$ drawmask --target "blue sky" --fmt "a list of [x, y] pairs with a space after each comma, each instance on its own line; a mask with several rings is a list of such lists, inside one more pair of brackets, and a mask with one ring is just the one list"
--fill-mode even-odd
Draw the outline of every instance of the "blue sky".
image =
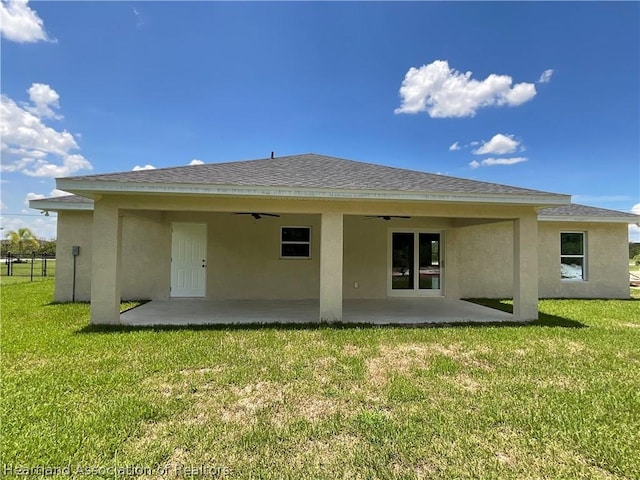
[[[374, 3], [64, 2], [19, 2], [2, 0], [1, 88], [2, 92], [2, 223], [6, 230], [29, 225], [40, 237], [55, 237], [55, 215], [45, 218], [25, 206], [28, 199], [56, 195], [54, 177], [190, 164], [194, 161], [217, 162], [312, 152], [382, 164], [574, 195], [577, 203], [640, 213], [640, 3]], [[640, 242], [640, 229], [631, 227], [630, 237]]]

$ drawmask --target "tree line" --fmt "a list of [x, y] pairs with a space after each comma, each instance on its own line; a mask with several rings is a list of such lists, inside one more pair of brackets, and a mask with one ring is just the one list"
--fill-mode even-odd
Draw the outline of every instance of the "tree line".
[[7, 253], [11, 253], [12, 255], [29, 256], [33, 254], [40, 255], [45, 254], [51, 257], [55, 257], [56, 251], [56, 240], [46, 240], [38, 239], [29, 228], [25, 227], [9, 231], [5, 235], [1, 247], [1, 253], [3, 257], [7, 256]]
[[630, 242], [629, 245], [629, 259], [633, 261], [636, 265], [640, 265], [640, 243], [634, 242]]

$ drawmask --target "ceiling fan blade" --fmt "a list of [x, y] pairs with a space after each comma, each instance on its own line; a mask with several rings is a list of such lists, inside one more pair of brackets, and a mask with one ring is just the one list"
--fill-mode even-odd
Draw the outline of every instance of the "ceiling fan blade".
[[408, 216], [388, 215], [377, 215], [375, 216], [367, 216], [366, 215], [365, 220], [374, 219], [376, 218], [381, 219], [387, 221], [391, 220], [393, 218], [409, 219], [412, 217]]
[[280, 217], [280, 215], [260, 212], [237, 212], [232, 215], [248, 215], [252, 216], [256, 220], [260, 219], [264, 216], [276, 217]]

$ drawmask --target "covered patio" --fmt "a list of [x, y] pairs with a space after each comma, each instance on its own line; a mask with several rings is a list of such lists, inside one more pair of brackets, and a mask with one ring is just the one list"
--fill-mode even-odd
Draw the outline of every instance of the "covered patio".
[[[153, 326], [267, 324], [271, 323], [290, 324], [318, 323], [318, 313], [320, 306], [318, 300], [209, 300], [198, 298], [184, 298], [165, 301], [152, 301], [121, 314], [120, 319], [122, 324], [132, 326]], [[514, 321], [514, 315], [465, 301], [439, 297], [433, 298], [362, 299], [343, 301], [343, 323], [356, 323], [383, 325], [390, 324], [399, 325], [444, 324], [474, 322], [501, 322]]]
[[[538, 318], [538, 208], [569, 203], [568, 196], [393, 168], [313, 154], [244, 161], [59, 179], [61, 189], [93, 199], [93, 211], [86, 219], [85, 238], [81, 243], [70, 221], [70, 243], [89, 261], [83, 264], [84, 285], [90, 285], [91, 324], [178, 324], [291, 323], [404, 323], [408, 324], [508, 320], [532, 320]], [[462, 303], [458, 299], [475, 296], [514, 298], [513, 316]], [[483, 296], [463, 287], [483, 282], [480, 272], [493, 271], [498, 279]], [[151, 303], [120, 317], [120, 299], [151, 299]], [[485, 253], [495, 246], [492, 256]]]

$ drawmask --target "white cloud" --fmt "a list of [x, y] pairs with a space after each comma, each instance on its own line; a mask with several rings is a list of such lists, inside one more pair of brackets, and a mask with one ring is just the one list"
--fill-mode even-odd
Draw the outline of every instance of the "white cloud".
[[[629, 241], [636, 242], [640, 242], [640, 223], [634, 224], [629, 225]], [[631, 213], [638, 215], [640, 215], [640, 203], [636, 203], [631, 209]]]
[[27, 106], [24, 108], [40, 118], [47, 118], [62, 119], [63, 117], [52, 110], [52, 107], [59, 109], [59, 94], [47, 84], [35, 83], [28, 89], [29, 96], [34, 106]]
[[475, 160], [469, 163], [472, 168], [485, 167], [489, 167], [499, 165], [514, 165], [519, 163], [526, 162], [528, 159], [524, 157], [513, 157], [511, 158], [488, 158], [483, 160], [479, 162]]
[[554, 70], [552, 69], [546, 69], [541, 75], [538, 81], [538, 83], [549, 83], [554, 72]]
[[2, 201], [0, 201], [0, 210], [4, 210], [8, 209], [7, 205]]
[[2, 226], [5, 231], [16, 230], [23, 227], [29, 228], [38, 239], [56, 239], [56, 233], [57, 217], [54, 212], [50, 212], [50, 216], [32, 216], [36, 212], [30, 209], [29, 213], [24, 216], [20, 216], [20, 215], [8, 217], [2, 216]]
[[62, 165], [60, 165], [42, 161], [36, 162], [30, 170], [28, 169], [24, 170], [23, 173], [30, 176], [39, 177], [49, 177], [54, 178], [67, 176], [80, 170], [87, 169], [91, 170], [92, 169], [91, 165], [82, 155], [76, 154], [64, 156]]
[[65, 130], [59, 131], [44, 124], [42, 117], [57, 116], [50, 107], [58, 108], [59, 96], [50, 86], [42, 84], [33, 84], [29, 91], [33, 104], [21, 106], [6, 95], [0, 96], [0, 116], [4, 120], [0, 125], [1, 149], [3, 160], [0, 171], [5, 172], [19, 172], [29, 176], [42, 177], [56, 177], [67, 176], [80, 170], [89, 170], [93, 168], [90, 162], [80, 154], [74, 153], [79, 147], [73, 135]]
[[147, 165], [141, 166], [137, 165], [133, 167], [132, 171], [152, 170], [155, 169], [156, 169], [156, 167], [150, 164], [145, 164]]
[[491, 138], [488, 142], [483, 142], [482, 146], [471, 153], [478, 155], [491, 154], [498, 155], [502, 155], [515, 152], [521, 146], [521, 142], [514, 140], [513, 135], [506, 135], [498, 133]]
[[194, 159], [190, 161], [189, 165], [200, 165], [206, 163], [203, 161], [198, 159]]
[[137, 28], [141, 28], [144, 24], [144, 20], [142, 18], [140, 11], [133, 7], [133, 11], [136, 21], [136, 26]]
[[510, 106], [517, 106], [525, 103], [535, 97], [536, 93], [535, 85], [531, 83], [521, 83], [513, 86], [513, 88], [504, 92], [504, 102], [502, 99], [498, 99], [497, 105], [502, 105], [506, 104]]
[[38, 16], [36, 12], [29, 7], [27, 0], [2, 0], [0, 3], [0, 30], [2, 37], [8, 40], [20, 43], [31, 43], [41, 41], [54, 41], [49, 38], [45, 32], [42, 19]]
[[456, 142], [452, 144], [449, 148], [449, 151], [456, 151], [461, 149], [457, 140]]
[[48, 153], [61, 156], [78, 147], [73, 135], [66, 131], [59, 132], [43, 124], [39, 117], [16, 104], [13, 100], [2, 94], [0, 106], [3, 120], [1, 130], [3, 143], [14, 149], [10, 153], [22, 154], [32, 158], [44, 158]]
[[535, 84], [529, 83], [521, 83], [513, 85], [511, 76], [491, 74], [486, 79], [479, 81], [471, 78], [472, 72], [462, 73], [449, 67], [448, 61], [437, 60], [432, 63], [419, 68], [411, 67], [406, 74], [399, 92], [401, 97], [401, 106], [395, 110], [395, 114], [404, 113], [416, 113], [425, 111], [433, 118], [462, 117], [473, 117], [478, 109], [489, 106], [516, 106], [531, 100], [536, 94]]
[[55, 188], [50, 192], [50, 196], [53, 197], [58, 197], [67, 196], [74, 195], [70, 193], [65, 191], [60, 190], [60, 189]]
[[28, 208], [29, 204], [29, 201], [33, 200], [37, 200], [46, 198], [46, 196], [42, 194], [38, 194], [30, 192], [26, 195], [24, 202], [24, 203]]

